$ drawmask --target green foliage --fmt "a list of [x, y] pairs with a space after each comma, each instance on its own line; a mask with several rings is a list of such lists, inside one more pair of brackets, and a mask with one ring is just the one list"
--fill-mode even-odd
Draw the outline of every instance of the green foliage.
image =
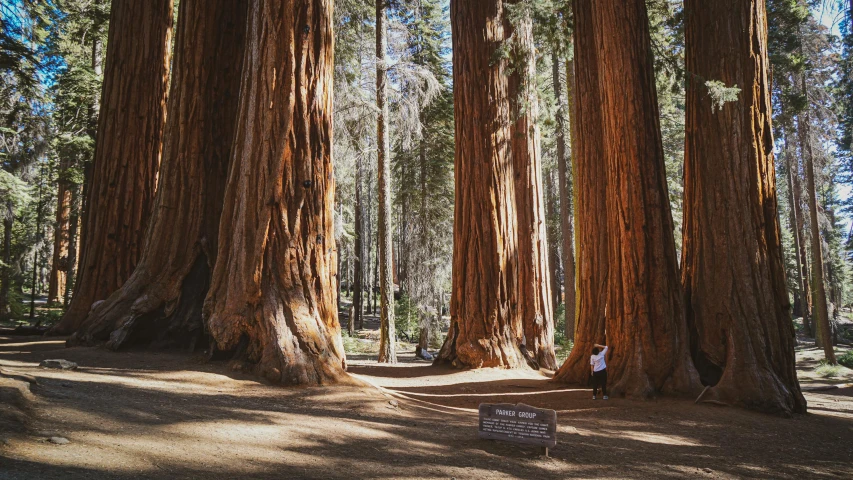
[[842, 367], [838, 365], [833, 365], [829, 364], [824, 361], [821, 361], [819, 366], [815, 369], [815, 373], [819, 376], [825, 378], [834, 378], [840, 376], [842, 372]]
[[565, 336], [565, 304], [560, 304], [554, 312], [555, 332], [555, 337], [554, 341], [556, 349], [557, 364], [560, 365], [569, 355], [574, 345], [573, 341]]
[[342, 333], [342, 341], [345, 353], [349, 355], [356, 354], [373, 354], [378, 353], [378, 343], [370, 340], [356, 337], [351, 337], [345, 329]]
[[736, 102], [741, 91], [742, 90], [736, 86], [728, 87], [722, 82], [717, 80], [709, 80], [704, 83], [708, 90], [708, 93], [712, 100], [712, 112], [723, 107], [725, 103]]
[[395, 315], [395, 328], [398, 335], [403, 336], [413, 342], [419, 329], [419, 322], [420, 312], [416, 305], [411, 300], [409, 296], [404, 293], [399, 300], [394, 303]]
[[849, 350], [843, 354], [837, 357], [837, 362], [841, 365], [848, 368], [853, 369], [853, 350]]

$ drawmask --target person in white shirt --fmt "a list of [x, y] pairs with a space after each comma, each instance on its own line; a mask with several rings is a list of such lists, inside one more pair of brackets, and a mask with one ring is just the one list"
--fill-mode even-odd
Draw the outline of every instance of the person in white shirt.
[[604, 400], [608, 400], [606, 382], [607, 384], [607, 369], [605, 360], [605, 356], [608, 350], [608, 347], [603, 345], [595, 344], [591, 354], [590, 362], [592, 375], [593, 395], [593, 400], [597, 399], [597, 392], [599, 387], [601, 387]]

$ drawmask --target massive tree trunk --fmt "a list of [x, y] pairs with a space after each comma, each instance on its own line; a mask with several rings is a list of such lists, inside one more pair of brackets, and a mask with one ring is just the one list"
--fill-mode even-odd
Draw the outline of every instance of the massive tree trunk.
[[577, 228], [575, 238], [576, 267], [577, 277], [574, 340], [574, 348], [555, 376], [555, 380], [570, 383], [583, 383], [589, 375], [589, 357], [594, 344], [605, 342], [606, 287], [609, 269], [609, 262], [605, 241], [608, 237], [606, 202], [608, 196], [601, 106], [601, 96], [598, 83], [599, 63], [592, 22], [592, 4], [590, 0], [574, 0], [572, 5], [575, 24], [573, 45], [576, 73], [573, 84], [568, 84], [571, 118], [584, 121], [570, 121], [574, 211]]
[[[566, 155], [565, 140], [566, 123], [561, 96], [561, 86], [559, 70], [559, 60], [556, 55], [552, 55], [552, 73], [556, 98], [560, 107], [557, 112], [557, 155], [559, 182], [559, 190], [561, 211], [560, 216], [562, 236], [564, 283], [565, 324], [565, 339], [574, 340], [576, 307], [575, 274], [575, 255], [573, 247], [574, 238], [571, 193], [571, 185], [569, 179], [571, 172], [568, 156]], [[570, 117], [575, 102], [574, 93], [574, 60], [566, 61], [567, 85], [567, 111]], [[575, 146], [573, 136], [570, 132], [573, 159]], [[574, 117], [569, 128], [574, 128]]]
[[538, 120], [538, 99], [535, 89], [536, 69], [532, 19], [526, 13], [514, 28], [507, 25], [515, 39], [516, 60], [518, 64], [509, 78], [508, 85], [511, 121], [510, 127], [512, 160], [515, 173], [515, 202], [517, 225], [518, 284], [519, 288], [518, 309], [520, 311], [526, 349], [540, 367], [556, 370], [556, 361], [553, 342], [554, 328], [548, 258], [546, 221], [543, 200]]
[[161, 151], [161, 138], [165, 120], [172, 23], [172, 0], [153, 0], [142, 2], [131, 0], [114, 0], [112, 4], [107, 55], [93, 174], [83, 232], [83, 249], [73, 298], [64, 317], [54, 329], [54, 333], [70, 333], [76, 331], [95, 302], [102, 300], [121, 287], [130, 276], [140, 258], [146, 228], [152, 211]]
[[613, 393], [646, 398], [660, 392], [691, 393], [699, 387], [698, 376], [691, 362], [667, 187], [647, 11], [645, 0], [595, 0], [592, 9], [592, 20], [599, 57], [599, 82], [602, 100], [608, 192], [607, 207], [608, 235], [600, 241], [608, 245], [609, 269], [606, 334], [612, 350], [608, 363], [608, 375]]
[[193, 346], [203, 333], [201, 310], [216, 257], [220, 215], [235, 129], [246, 24], [246, 3], [229, 0], [182, 0], [179, 11], [174, 74], [172, 80], [159, 186], [143, 255], [129, 280], [89, 315], [76, 335], [77, 339], [88, 341], [109, 339], [108, 346], [114, 349], [128, 343], [152, 343], [158, 346]]
[[392, 238], [393, 228], [391, 224], [392, 215], [391, 210], [390, 145], [388, 131], [387, 80], [387, 34], [386, 30], [387, 12], [387, 0], [376, 0], [376, 94], [378, 115], [377, 120], [377, 161], [379, 200], [378, 207], [378, 231], [377, 236], [380, 291], [380, 342], [378, 359], [379, 363], [396, 363], [396, 340], [394, 314], [394, 279], [392, 251], [393, 247]]
[[450, 363], [458, 367], [522, 367], [526, 362], [521, 350], [523, 330], [519, 308], [517, 276], [518, 256], [515, 209], [514, 170], [510, 155], [510, 120], [506, 60], [495, 60], [495, 53], [505, 39], [503, 0], [476, 1], [454, 0], [450, 4], [453, 48], [453, 74], [456, 148], [455, 159], [455, 196], [451, 315], [448, 334], [436, 359], [437, 363]]
[[47, 303], [56, 304], [61, 302], [65, 294], [67, 265], [69, 253], [69, 226], [71, 203], [71, 191], [67, 185], [67, 180], [63, 177], [68, 167], [68, 161], [63, 159], [60, 163], [60, 171], [58, 185], [56, 216], [56, 225], [54, 231], [53, 253], [49, 278], [48, 294]]
[[219, 353], [233, 354], [235, 361], [245, 360], [259, 374], [274, 382], [294, 384], [326, 384], [346, 379], [346, 364], [336, 309], [336, 257], [333, 218], [334, 183], [332, 161], [333, 14], [331, 0], [251, 0], [248, 14], [247, 47], [243, 67], [236, 134], [220, 223], [217, 259], [204, 309], [205, 322]]
[[805, 172], [809, 211], [812, 264], [812, 278], [815, 336], [816, 345], [824, 350], [826, 360], [832, 364], [836, 363], [831, 337], [823, 267], [822, 240], [819, 225], [817, 206], [817, 196], [815, 183], [814, 160], [810, 131], [811, 125], [810, 107], [808, 96], [806, 73], [804, 72], [800, 78], [802, 92], [806, 99], [806, 106], [798, 118], [803, 138], [803, 157], [806, 168]]
[[[796, 376], [794, 349], [795, 340], [786, 283], [778, 218], [773, 149], [765, 0], [722, 0], [718, 1], [688, 0], [685, 4], [686, 64], [691, 79], [687, 87], [682, 274], [692, 357], [703, 384], [714, 386], [707, 394], [722, 401], [774, 413], [805, 412], [806, 404]], [[714, 102], [704, 84], [695, 78], [718, 80], [742, 88], [737, 101], [725, 103], [715, 114]]]

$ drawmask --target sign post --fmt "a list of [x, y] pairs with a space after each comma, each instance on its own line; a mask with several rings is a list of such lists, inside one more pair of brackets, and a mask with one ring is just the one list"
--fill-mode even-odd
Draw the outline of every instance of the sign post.
[[543, 447], [546, 457], [548, 453], [548, 448], [553, 448], [556, 444], [556, 410], [539, 409], [520, 403], [515, 405], [511, 404], [480, 404], [479, 409], [479, 428], [478, 435], [480, 439], [500, 440], [539, 446]]

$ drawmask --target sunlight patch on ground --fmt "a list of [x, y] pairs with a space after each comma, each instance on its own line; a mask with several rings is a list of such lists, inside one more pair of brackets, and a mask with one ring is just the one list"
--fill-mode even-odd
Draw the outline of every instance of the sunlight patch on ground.
[[611, 438], [618, 438], [648, 443], [675, 446], [702, 447], [711, 447], [683, 436], [671, 434], [663, 434], [651, 432], [623, 430], [612, 430], [608, 429], [590, 430], [578, 430], [583, 435], [587, 435]]
[[6, 348], [11, 347], [28, 347], [44, 345], [54, 345], [58, 347], [63, 347], [65, 344], [65, 340], [47, 340], [43, 341], [32, 341], [16, 343], [2, 343], [3, 350], [0, 350], [0, 354], [9, 353], [13, 353], [5, 350]]

